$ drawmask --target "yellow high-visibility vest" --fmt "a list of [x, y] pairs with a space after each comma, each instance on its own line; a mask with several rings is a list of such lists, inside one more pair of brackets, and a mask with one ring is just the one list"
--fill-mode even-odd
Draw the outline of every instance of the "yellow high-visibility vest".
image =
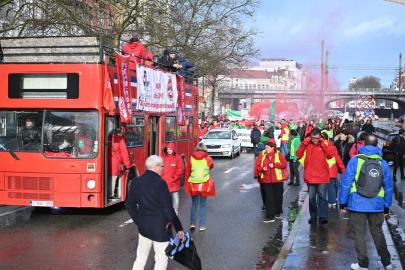
[[[352, 184], [351, 191], [350, 189], [350, 194], [354, 192], [357, 192], [356, 183], [359, 177], [361, 170], [361, 168], [365, 160], [359, 158], [358, 160], [357, 169], [355, 177], [355, 181]], [[377, 158], [381, 158], [380, 156], [376, 155], [371, 155], [357, 154], [356, 157], [361, 155], [366, 157], [375, 159]], [[383, 186], [382, 186], [377, 196], [384, 197], [385, 193]], [[381, 161], [378, 162], [381, 164]]]
[[284, 128], [285, 133], [282, 135], [281, 140], [284, 141], [282, 140], [287, 141], [288, 141], [289, 137], [289, 129], [288, 128]]
[[192, 157], [191, 158], [191, 165], [192, 163], [191, 169], [191, 173], [188, 181], [191, 183], [203, 183], [208, 181], [210, 176], [209, 175], [209, 167], [205, 158], [201, 159], [202, 160], [197, 160]]
[[[325, 155], [325, 160], [326, 160], [329, 166], [330, 169], [335, 163], [336, 165], [336, 161], [335, 157], [330, 158], [332, 159], [327, 159]], [[306, 155], [306, 151], [305, 149], [303, 156], [299, 161], [300, 162], [303, 167], [304, 165], [304, 163]], [[328, 145], [327, 141], [325, 141], [325, 144]]]
[[[276, 176], [277, 180], [282, 181], [282, 170], [277, 168], [275, 168]], [[263, 164], [266, 157], [266, 150], [264, 150], [262, 152], [262, 156], [261, 165], [263, 168]], [[280, 161], [279, 154], [277, 151], [275, 154], [275, 162], [273, 163], [281, 163]], [[264, 175], [264, 173], [260, 173], [260, 178], [263, 179]]]

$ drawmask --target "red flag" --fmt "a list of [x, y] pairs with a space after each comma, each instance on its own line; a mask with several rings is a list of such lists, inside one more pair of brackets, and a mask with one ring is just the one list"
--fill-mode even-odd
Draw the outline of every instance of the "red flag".
[[114, 111], [116, 108], [115, 104], [114, 103], [112, 90], [110, 77], [109, 75], [107, 63], [107, 56], [105, 59], [105, 73], [104, 71], [105, 80], [103, 92], [103, 107], [108, 111], [110, 116], [114, 116], [115, 115]]
[[178, 125], [181, 126], [185, 126], [186, 124], [186, 115], [185, 117], [186, 111], [186, 87], [184, 78], [182, 76], [176, 75], [177, 82], [178, 100]]
[[124, 56], [116, 53], [116, 65], [118, 85], [118, 103], [119, 105], [121, 122], [126, 123], [132, 123], [132, 99], [129, 68], [129, 56]]

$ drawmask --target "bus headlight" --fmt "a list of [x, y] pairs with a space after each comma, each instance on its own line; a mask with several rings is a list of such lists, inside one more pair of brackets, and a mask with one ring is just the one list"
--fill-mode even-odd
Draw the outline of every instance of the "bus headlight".
[[89, 180], [87, 183], [87, 187], [90, 189], [94, 189], [96, 186], [96, 182], [93, 180]]

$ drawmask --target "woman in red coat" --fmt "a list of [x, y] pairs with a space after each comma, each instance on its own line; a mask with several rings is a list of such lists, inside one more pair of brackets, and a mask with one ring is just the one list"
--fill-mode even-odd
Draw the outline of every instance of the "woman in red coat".
[[[109, 135], [108, 142], [108, 173], [109, 179], [108, 177], [109, 182], [108, 189], [108, 199], [116, 199], [120, 196], [115, 196], [116, 182], [121, 180], [120, 178], [122, 171], [120, 171], [120, 164], [122, 164], [127, 168], [131, 167], [129, 156], [127, 148], [123, 138], [123, 132], [122, 128], [116, 128], [116, 135], [113, 134]], [[118, 186], [121, 187], [120, 183]]]
[[180, 179], [183, 174], [185, 170], [183, 161], [181, 157], [176, 152], [176, 148], [174, 143], [168, 143], [165, 148], [163, 157], [164, 167], [161, 177], [165, 180], [172, 195], [173, 203], [173, 207], [175, 211], [178, 215], [179, 201]]
[[274, 139], [269, 139], [266, 144], [266, 149], [262, 151], [256, 161], [254, 170], [255, 178], [257, 178], [259, 183], [263, 184], [265, 196], [265, 201], [266, 219], [263, 220], [264, 223], [274, 222], [276, 217], [279, 219], [282, 212], [283, 196], [283, 181], [287, 180], [282, 173], [282, 169], [286, 169], [287, 165], [287, 161], [281, 152], [277, 151], [277, 146]]
[[198, 143], [196, 150], [192, 155], [190, 159], [187, 164], [185, 178], [185, 182], [184, 186], [186, 190], [186, 194], [192, 196], [191, 221], [190, 229], [195, 229], [197, 216], [197, 209], [199, 205], [199, 223], [200, 231], [206, 230], [205, 223], [206, 209], [206, 205], [207, 197], [211, 196], [215, 196], [215, 187], [211, 177], [210, 178], [209, 172], [214, 166], [212, 158], [208, 156], [207, 152], [207, 148], [204, 143]]

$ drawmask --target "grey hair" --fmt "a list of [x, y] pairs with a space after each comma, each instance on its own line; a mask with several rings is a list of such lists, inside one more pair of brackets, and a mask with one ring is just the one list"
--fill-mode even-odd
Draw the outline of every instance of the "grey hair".
[[146, 161], [145, 164], [146, 169], [149, 170], [153, 169], [156, 165], [164, 163], [163, 162], [163, 160], [160, 156], [154, 155], [150, 156], [149, 156]]
[[264, 127], [266, 130], [270, 128], [270, 124], [266, 122], [264, 123]]
[[207, 148], [205, 144], [200, 142], [197, 146], [195, 150], [196, 151], [202, 151], [207, 152]]

